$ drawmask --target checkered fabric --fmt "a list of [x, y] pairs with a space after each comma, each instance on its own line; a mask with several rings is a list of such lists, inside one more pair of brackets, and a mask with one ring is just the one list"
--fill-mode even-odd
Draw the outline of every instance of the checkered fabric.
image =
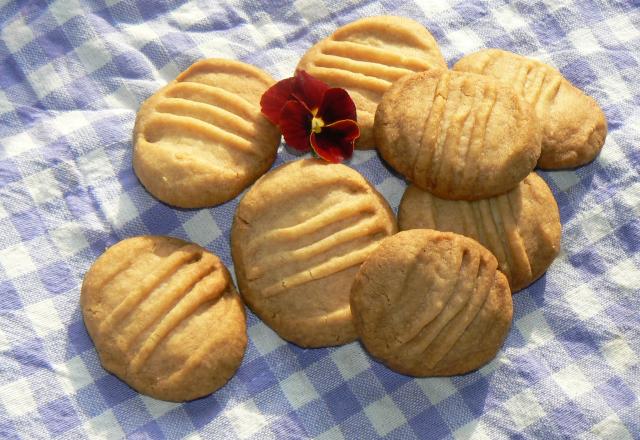
[[[426, 439], [445, 438], [640, 438], [640, 180], [640, 4], [637, 0], [457, 1], [353, 0], [237, 1], [65, 0], [0, 0], [0, 438], [257, 438], [371, 438]], [[415, 379], [396, 374], [371, 359], [357, 342], [336, 348], [304, 350], [283, 341], [251, 313], [248, 320], [249, 343], [244, 361], [235, 378], [212, 396], [185, 404], [163, 403], [138, 394], [102, 369], [81, 317], [78, 293], [85, 270], [108, 246], [127, 237], [143, 234], [168, 234], [199, 243], [218, 254], [231, 269], [229, 230], [238, 199], [211, 209], [178, 211], [158, 202], [145, 191], [131, 171], [131, 134], [138, 104], [196, 60], [205, 57], [230, 57], [259, 66], [278, 78], [289, 77], [304, 50], [339, 26], [358, 18], [379, 14], [405, 15], [425, 24], [436, 38], [450, 66], [464, 54], [491, 46], [538, 58], [552, 65], [601, 104], [608, 118], [609, 133], [604, 150], [594, 163], [575, 170], [541, 173], [558, 199], [563, 226], [562, 252], [543, 278], [514, 297], [514, 325], [498, 358], [477, 372], [454, 378]], [[349, 164], [367, 176], [396, 210], [406, 184], [383, 165], [375, 151], [358, 152]], [[294, 159], [285, 151], [280, 151], [276, 165]]]

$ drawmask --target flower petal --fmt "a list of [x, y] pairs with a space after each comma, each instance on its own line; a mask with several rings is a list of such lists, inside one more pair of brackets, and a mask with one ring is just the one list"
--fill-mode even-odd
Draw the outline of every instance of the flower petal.
[[280, 116], [280, 121], [279, 125], [286, 143], [297, 150], [304, 151], [308, 151], [310, 147], [309, 142], [309, 135], [311, 131], [311, 121], [312, 117], [304, 105], [297, 101], [292, 99], [287, 102], [282, 109]]
[[320, 133], [312, 133], [310, 137], [311, 146], [318, 155], [328, 162], [338, 163], [352, 156], [354, 147], [355, 140], [360, 136], [360, 131], [357, 123], [352, 120], [340, 120], [324, 127]]
[[294, 78], [288, 78], [278, 82], [271, 87], [262, 95], [260, 103], [262, 112], [269, 121], [276, 125], [279, 125], [281, 112], [287, 101], [291, 99], [292, 92], [293, 90]]
[[344, 120], [348, 120], [357, 121], [356, 106], [346, 90], [339, 88], [330, 88], [325, 93], [320, 107], [317, 114], [323, 119], [326, 124], [330, 124], [337, 121]]
[[329, 88], [327, 84], [315, 78], [302, 69], [296, 72], [294, 85], [293, 86], [293, 95], [299, 100], [312, 112], [320, 107], [325, 93]]

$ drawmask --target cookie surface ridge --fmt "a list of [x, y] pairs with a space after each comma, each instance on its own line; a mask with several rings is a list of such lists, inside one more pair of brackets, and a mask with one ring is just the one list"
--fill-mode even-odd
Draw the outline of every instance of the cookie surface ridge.
[[98, 258], [86, 274], [81, 291], [81, 305], [85, 323], [104, 367], [141, 393], [163, 400], [178, 401], [192, 400], [210, 393], [221, 387], [234, 374], [242, 359], [247, 340], [244, 309], [227, 270], [218, 258], [199, 246], [175, 238], [156, 236], [140, 236], [126, 239], [114, 245]]
[[239, 204], [232, 229], [232, 256], [241, 293], [251, 308], [283, 338], [302, 346], [321, 346], [338, 345], [356, 339], [349, 308], [349, 291], [357, 268], [384, 237], [394, 232], [397, 228], [393, 214], [385, 201], [365, 179], [356, 171], [344, 165], [337, 165], [309, 159], [290, 162], [266, 174], [246, 194]]
[[138, 114], [134, 131], [134, 169], [142, 184], [156, 197], [168, 204], [185, 208], [205, 207], [222, 203], [232, 198], [267, 170], [274, 160], [280, 140], [280, 133], [260, 112], [259, 102], [262, 94], [275, 82], [270, 76], [256, 67], [236, 61], [217, 59], [208, 59], [197, 62], [142, 104]]
[[308, 50], [298, 64], [297, 69], [304, 70], [333, 87], [341, 87], [346, 89], [356, 104], [361, 135], [356, 144], [356, 148], [375, 148], [372, 128], [376, 108], [384, 92], [398, 79], [408, 74], [431, 69], [446, 69], [446, 64], [433, 37], [423, 25], [407, 18], [391, 16], [378, 16], [360, 19], [343, 26]]
[[401, 232], [384, 240], [381, 244], [367, 259], [356, 276], [351, 295], [351, 306], [357, 331], [367, 351], [397, 372], [414, 376], [446, 376], [466, 373], [482, 366], [494, 357], [505, 339], [510, 326], [512, 315], [511, 296], [506, 278], [497, 269], [497, 262], [490, 252], [473, 240], [457, 234], [420, 229]]

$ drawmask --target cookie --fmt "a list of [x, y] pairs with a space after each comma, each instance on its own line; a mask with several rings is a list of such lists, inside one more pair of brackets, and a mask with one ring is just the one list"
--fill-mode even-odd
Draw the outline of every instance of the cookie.
[[392, 83], [407, 74], [437, 68], [446, 69], [446, 63], [433, 36], [428, 32], [424, 26], [410, 19], [392, 16], [378, 16], [360, 19], [341, 27], [330, 36], [322, 40], [309, 49], [298, 64], [297, 69], [304, 70], [333, 87], [340, 87], [347, 90], [356, 105], [358, 122], [361, 134], [356, 144], [357, 148], [375, 148], [372, 130], [376, 108], [384, 92], [390, 87]]
[[431, 229], [458, 233], [473, 238], [492, 252], [498, 260], [500, 271], [506, 275], [513, 293], [528, 286], [545, 272], [560, 251], [561, 227], [558, 206], [551, 191], [542, 178], [533, 172], [514, 189], [504, 194], [494, 197], [470, 202], [446, 200], [437, 197], [412, 185], [406, 189], [399, 208], [399, 226], [401, 230], [416, 229]]
[[559, 71], [544, 63], [509, 52], [496, 49], [486, 49], [466, 56], [457, 62], [453, 69], [460, 71], [472, 72], [492, 76], [510, 85], [533, 106], [542, 127], [542, 152], [538, 162], [539, 167], [549, 169], [572, 168], [591, 162], [597, 155], [603, 146], [607, 132], [607, 124], [605, 115], [595, 100], [571, 84]]
[[253, 66], [236, 61], [219, 59], [207, 59], [195, 63], [173, 81], [143, 103], [137, 116], [134, 132], [133, 167], [140, 181], [151, 194], [167, 204], [183, 208], [197, 208], [221, 204], [233, 198], [270, 168], [275, 158], [280, 141], [280, 132], [261, 113], [259, 104], [262, 94], [275, 82], [268, 74]]
[[369, 353], [397, 372], [413, 376], [447, 376], [467, 373], [484, 365], [494, 357], [506, 338], [512, 319], [512, 301], [506, 277], [497, 269], [497, 261], [489, 251], [472, 239], [454, 233], [417, 229], [401, 232], [384, 240], [361, 266], [352, 287], [351, 308], [357, 330], [363, 344]]
[[430, 71], [405, 77], [396, 82], [385, 94], [377, 110], [374, 129], [379, 153], [392, 167], [419, 187], [443, 198], [470, 200], [485, 198], [503, 193], [515, 187], [534, 167], [540, 153], [540, 130], [532, 108], [510, 88], [493, 78], [469, 73], [446, 71]]
[[242, 296], [255, 313], [284, 339], [304, 347], [319, 347], [343, 344], [356, 339], [349, 304], [349, 295], [354, 276], [362, 262], [384, 237], [396, 232], [397, 228], [395, 218], [384, 198], [356, 171], [344, 165], [327, 163], [319, 160], [308, 159], [290, 162], [266, 174], [244, 195], [236, 211], [231, 234], [231, 248], [238, 283]]
[[211, 393], [224, 385], [233, 375], [242, 361], [247, 341], [244, 307], [233, 285], [227, 270], [219, 258], [199, 246], [175, 238], [156, 236], [140, 236], [123, 240], [111, 247], [95, 261], [85, 276], [80, 298], [83, 317], [90, 336], [95, 345], [104, 368], [117, 376], [139, 392], [158, 399], [178, 402], [195, 399]]

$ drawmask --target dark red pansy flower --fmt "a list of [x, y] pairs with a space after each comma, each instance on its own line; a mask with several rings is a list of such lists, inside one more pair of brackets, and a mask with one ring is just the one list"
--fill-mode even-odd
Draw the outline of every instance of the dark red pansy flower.
[[329, 162], [336, 163], [352, 157], [355, 140], [360, 136], [355, 105], [345, 89], [339, 88], [331, 88], [326, 84], [303, 71], [297, 71], [294, 77], [281, 80], [264, 93], [261, 100], [261, 112], [273, 123], [279, 127], [287, 144], [300, 151], [308, 151], [311, 147], [318, 156]]

